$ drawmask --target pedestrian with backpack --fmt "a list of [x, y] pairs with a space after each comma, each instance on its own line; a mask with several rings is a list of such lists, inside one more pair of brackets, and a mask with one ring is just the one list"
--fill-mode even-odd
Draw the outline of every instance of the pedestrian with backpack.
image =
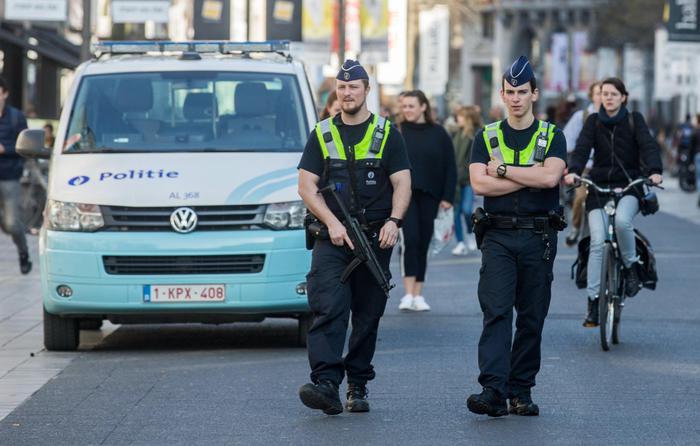
[[15, 147], [18, 135], [23, 130], [27, 128], [27, 120], [21, 111], [6, 103], [10, 93], [7, 82], [4, 78], [0, 77], [0, 203], [3, 212], [2, 225], [3, 231], [11, 236], [18, 250], [21, 274], [28, 274], [31, 270], [32, 264], [29, 258], [28, 248], [25, 233], [25, 229], [20, 218], [20, 179], [22, 175], [24, 161], [16, 152]]

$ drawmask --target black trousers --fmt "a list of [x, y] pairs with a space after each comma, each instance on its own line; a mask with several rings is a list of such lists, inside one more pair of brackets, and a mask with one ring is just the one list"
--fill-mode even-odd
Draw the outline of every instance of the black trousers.
[[436, 217], [440, 201], [432, 196], [420, 190], [413, 190], [410, 203], [404, 219], [402, 230], [403, 234], [401, 252], [402, 275], [410, 277], [416, 277], [416, 282], [424, 282], [427, 265], [427, 255], [434, 228], [434, 221]]
[[[340, 283], [340, 276], [354, 257], [348, 247], [336, 247], [328, 240], [317, 240], [313, 248], [311, 269], [307, 276], [307, 290], [309, 304], [314, 316], [314, 321], [308, 333], [307, 342], [312, 381], [327, 380], [340, 384], [347, 373], [348, 382], [363, 384], [375, 377], [375, 372], [371, 363], [375, 350], [379, 321], [385, 310], [387, 298], [367, 268], [362, 264], [356, 269], [345, 284]], [[371, 239], [376, 255], [385, 272], [389, 275], [389, 265], [392, 249], [379, 249], [376, 234]], [[352, 330], [350, 335], [348, 352], [344, 359], [342, 357], [350, 314], [352, 313]]]
[[[543, 260], [545, 246], [543, 236], [530, 229], [489, 229], [485, 235], [482, 247], [482, 263], [478, 288], [478, 296], [483, 315], [483, 329], [478, 348], [480, 374], [479, 383], [484, 387], [491, 387], [506, 397], [528, 393], [535, 384], [535, 378], [540, 368], [541, 358], [540, 346], [544, 321], [550, 305], [553, 261], [556, 254], [557, 238], [556, 230], [547, 230], [550, 246], [550, 260]], [[517, 312], [515, 337], [512, 333], [513, 309]]]

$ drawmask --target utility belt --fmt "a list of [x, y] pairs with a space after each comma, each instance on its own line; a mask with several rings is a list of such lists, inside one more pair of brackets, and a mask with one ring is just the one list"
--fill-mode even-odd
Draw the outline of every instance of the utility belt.
[[549, 238], [548, 233], [550, 228], [561, 231], [568, 226], [561, 210], [557, 211], [551, 210], [547, 215], [531, 216], [509, 216], [505, 215], [489, 214], [482, 208], [480, 207], [475, 209], [472, 219], [477, 246], [480, 250], [485, 234], [489, 228], [500, 229], [530, 229], [537, 233], [541, 233], [546, 247], [545, 251], [544, 260], [549, 260]]
[[[313, 247], [315, 240], [330, 240], [330, 238], [327, 226], [312, 214], [307, 214], [304, 221], [306, 237], [306, 248], [310, 250], [314, 248]], [[374, 220], [361, 225], [363, 232], [370, 238], [377, 234], [386, 221], [387, 220]]]
[[541, 232], [552, 227], [550, 223], [550, 218], [546, 216], [525, 217], [521, 216], [506, 216], [492, 215], [490, 218], [490, 227], [497, 229], [532, 229], [536, 232]]

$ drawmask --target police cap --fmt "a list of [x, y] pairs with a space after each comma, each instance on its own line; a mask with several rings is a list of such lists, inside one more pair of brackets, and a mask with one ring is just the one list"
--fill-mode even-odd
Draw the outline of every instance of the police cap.
[[529, 61], [525, 56], [520, 56], [509, 68], [504, 74], [504, 79], [510, 84], [515, 87], [522, 85], [530, 81], [534, 76], [533, 70]]
[[349, 59], [347, 59], [340, 68], [339, 72], [336, 79], [343, 81], [351, 81], [361, 79], [369, 80], [369, 77], [366, 71], [358, 61]]

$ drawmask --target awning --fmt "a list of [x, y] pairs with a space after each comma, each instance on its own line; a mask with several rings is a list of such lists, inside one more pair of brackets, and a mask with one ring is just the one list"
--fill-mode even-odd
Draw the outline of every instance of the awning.
[[[4, 41], [23, 48], [27, 50], [33, 50], [43, 57], [52, 60], [62, 67], [74, 69], [80, 64], [80, 48], [56, 33], [38, 28], [31, 28], [26, 30], [17, 28], [18, 34], [0, 26], [0, 40]], [[29, 37], [33, 37], [38, 41], [38, 45], [32, 45], [29, 41]]]

